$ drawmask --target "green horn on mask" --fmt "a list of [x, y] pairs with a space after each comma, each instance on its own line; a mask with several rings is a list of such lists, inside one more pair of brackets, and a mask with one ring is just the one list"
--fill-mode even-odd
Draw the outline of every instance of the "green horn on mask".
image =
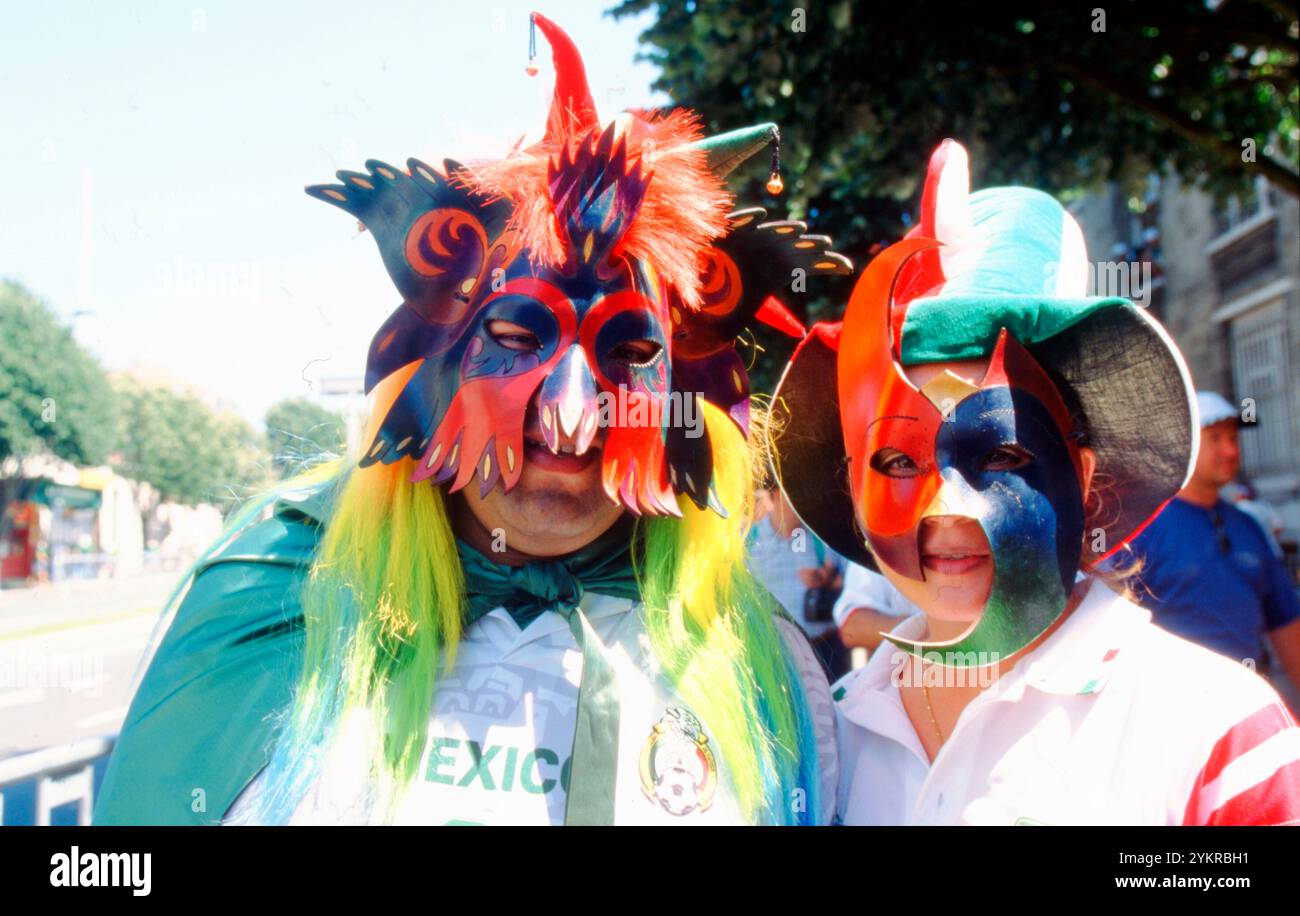
[[710, 169], [720, 177], [724, 177], [749, 158], [763, 149], [770, 143], [779, 139], [778, 125], [769, 122], [735, 130], [709, 137], [678, 148], [680, 150], [700, 150], [705, 152]]

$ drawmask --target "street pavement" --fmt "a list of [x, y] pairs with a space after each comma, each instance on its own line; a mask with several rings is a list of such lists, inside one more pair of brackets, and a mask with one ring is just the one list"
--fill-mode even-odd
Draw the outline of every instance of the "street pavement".
[[132, 680], [167, 596], [182, 576], [178, 571], [110, 580], [79, 582], [0, 592], [0, 758], [89, 737], [118, 733], [132, 695]]

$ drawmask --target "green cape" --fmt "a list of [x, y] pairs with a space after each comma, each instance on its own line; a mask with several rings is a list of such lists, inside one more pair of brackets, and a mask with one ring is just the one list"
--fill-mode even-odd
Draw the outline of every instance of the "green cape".
[[97, 798], [93, 821], [97, 825], [147, 824], [198, 825], [218, 823], [240, 792], [268, 762], [276, 734], [278, 714], [287, 708], [301, 668], [302, 612], [297, 596], [317, 545], [325, 493], [297, 502], [278, 500], [272, 517], [253, 525], [201, 564], [132, 701]]
[[[298, 594], [312, 561], [326, 513], [327, 490], [300, 501], [278, 500], [272, 518], [252, 526], [199, 565], [192, 584], [169, 627], [136, 694], [106, 772], [93, 817], [96, 824], [216, 825], [248, 783], [267, 765], [277, 738], [280, 714], [289, 708], [301, 669], [303, 615]], [[494, 607], [505, 605], [521, 628], [544, 610], [575, 610], [584, 590], [636, 599], [638, 593], [628, 547], [630, 520], [563, 562], [539, 562], [515, 569], [497, 566], [465, 544], [457, 544], [471, 591], [466, 626]], [[585, 679], [579, 707], [595, 717], [604, 709], [603, 728], [616, 726], [617, 699], [600, 695], [601, 678]], [[600, 780], [592, 778], [590, 792], [570, 792], [570, 818], [590, 817], [591, 795], [607, 806], [614, 796]], [[618, 741], [608, 740], [589, 747], [590, 770], [612, 777], [613, 765], [606, 758]], [[574, 632], [580, 647], [594, 639], [583, 626]], [[585, 656], [585, 670], [602, 671], [602, 660]]]

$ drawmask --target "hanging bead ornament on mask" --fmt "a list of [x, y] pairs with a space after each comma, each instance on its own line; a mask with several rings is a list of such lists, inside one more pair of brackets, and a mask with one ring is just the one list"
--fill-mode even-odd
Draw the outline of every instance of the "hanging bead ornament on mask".
[[780, 174], [780, 139], [778, 131], [773, 139], [773, 146], [771, 160], [770, 176], [766, 184], [766, 190], [774, 196], [781, 194], [784, 188], [784, 183]]
[[539, 68], [535, 61], [536, 55], [536, 24], [534, 15], [530, 13], [529, 24], [529, 41], [528, 62], [525, 69], [526, 74], [531, 77], [537, 76], [539, 72]]

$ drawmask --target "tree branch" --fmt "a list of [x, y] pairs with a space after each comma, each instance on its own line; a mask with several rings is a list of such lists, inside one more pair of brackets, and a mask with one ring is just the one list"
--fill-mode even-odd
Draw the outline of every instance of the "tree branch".
[[[1131, 84], [1110, 75], [1103, 68], [1073, 59], [1070, 54], [1059, 47], [1047, 49], [1020, 33], [1014, 41], [998, 33], [984, 32], [994, 42], [1010, 49], [1028, 51], [1038, 64], [1062, 73], [1078, 83], [1086, 85], [1127, 103], [1190, 142], [1212, 153], [1226, 166], [1236, 171], [1248, 171], [1251, 164], [1241, 160], [1241, 148], [1221, 140], [1184, 112], [1162, 103], [1143, 92], [1134, 90]], [[1300, 197], [1300, 175], [1290, 165], [1264, 155], [1262, 149], [1254, 165], [1263, 171], [1271, 183], [1295, 197]]]

